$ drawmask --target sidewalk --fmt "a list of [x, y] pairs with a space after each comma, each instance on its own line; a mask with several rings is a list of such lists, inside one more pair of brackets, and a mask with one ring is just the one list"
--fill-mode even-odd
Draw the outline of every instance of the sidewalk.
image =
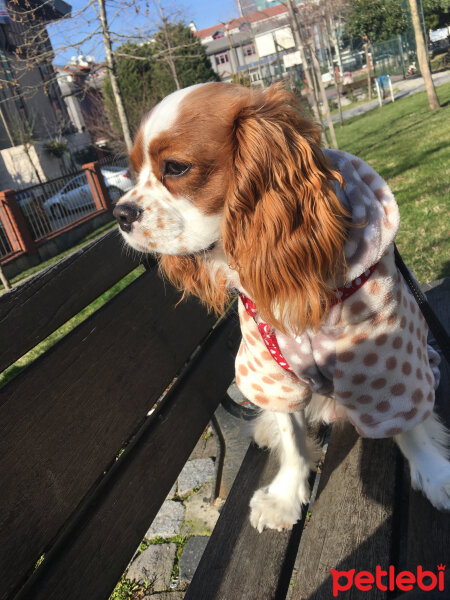
[[[423, 77], [418, 77], [404, 80], [401, 79], [393, 82], [393, 87], [395, 90], [395, 100], [400, 99], [416, 93], [425, 90], [425, 86]], [[376, 98], [373, 100], [347, 110], [343, 110], [343, 120], [348, 119], [365, 113], [378, 107], [379, 107], [378, 99]], [[433, 74], [433, 80], [436, 86], [438, 86], [444, 83], [450, 82], [450, 70]], [[333, 123], [339, 122], [339, 115], [335, 113], [332, 117]], [[326, 126], [326, 122], [324, 119], [324, 126]], [[391, 102], [387, 99], [387, 103]]]

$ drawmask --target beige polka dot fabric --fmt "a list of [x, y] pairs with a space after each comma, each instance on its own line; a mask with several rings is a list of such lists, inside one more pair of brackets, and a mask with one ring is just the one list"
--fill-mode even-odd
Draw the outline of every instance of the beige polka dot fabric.
[[247, 313], [240, 298], [239, 301], [239, 314], [242, 336], [241, 344], [236, 359], [236, 383], [246, 398], [260, 407], [276, 411], [291, 412], [304, 408], [311, 397], [312, 393], [310, 386], [302, 381], [297, 377], [278, 365], [267, 350], [255, 322]]
[[290, 337], [275, 331], [281, 353], [294, 373], [289, 372], [276, 363], [267, 350], [257, 327], [258, 317], [250, 318], [240, 299], [239, 312], [243, 338], [236, 362], [236, 382], [245, 396], [256, 405], [269, 410], [292, 412], [307, 405], [313, 391], [336, 399], [345, 410], [348, 417], [361, 435], [374, 438], [389, 437], [414, 426], [429, 416], [434, 404], [434, 390], [439, 382], [439, 356], [427, 343], [427, 327], [423, 317], [394, 263], [393, 241], [399, 226], [398, 207], [388, 186], [377, 173], [361, 160], [344, 152], [327, 151], [328, 156], [343, 174], [346, 186], [337, 190], [340, 199], [352, 215], [355, 226], [350, 229], [345, 249], [348, 271], [345, 284], [354, 280], [379, 261], [378, 266], [364, 285], [348, 298], [332, 308], [320, 330]]
[[345, 327], [336, 342], [336, 356], [334, 376], [334, 393], [336, 398], [346, 409], [349, 418], [361, 435], [375, 438], [388, 437], [413, 426], [426, 418], [431, 412], [434, 402], [434, 388], [435, 378], [429, 363], [427, 340], [427, 327], [422, 315], [395, 266], [392, 247], [390, 248], [369, 282], [343, 304], [341, 320]]

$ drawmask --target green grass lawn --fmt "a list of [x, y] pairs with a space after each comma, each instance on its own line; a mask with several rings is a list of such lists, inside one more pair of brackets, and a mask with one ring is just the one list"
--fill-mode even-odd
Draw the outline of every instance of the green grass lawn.
[[400, 230], [396, 241], [403, 258], [421, 283], [429, 282], [450, 275], [450, 83], [436, 87], [442, 108], [437, 111], [429, 111], [425, 91], [373, 110], [361, 116], [346, 121], [341, 129], [338, 124], [335, 128], [340, 149], [359, 156], [370, 164], [389, 184], [399, 205], [401, 217]]

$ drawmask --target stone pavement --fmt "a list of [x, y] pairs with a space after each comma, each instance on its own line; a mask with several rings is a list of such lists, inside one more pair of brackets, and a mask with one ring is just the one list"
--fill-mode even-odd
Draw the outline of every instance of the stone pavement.
[[[423, 77], [414, 77], [404, 80], [402, 79], [392, 82], [395, 99], [400, 99], [424, 90], [425, 88]], [[380, 106], [376, 97], [374, 100], [365, 103], [343, 111], [343, 119], [348, 119], [370, 111]], [[450, 70], [433, 74], [432, 77], [436, 87], [444, 83], [450, 82]], [[335, 113], [332, 117], [333, 124], [339, 121], [339, 115]], [[390, 104], [390, 98], [385, 102]], [[324, 125], [326, 125], [325, 120], [324, 121]]]
[[[220, 498], [211, 503], [215, 476], [216, 442], [213, 430], [209, 427], [191, 455], [155, 519], [150, 526], [125, 575], [127, 579], [142, 585], [141, 590], [136, 597], [142, 598], [142, 588], [146, 594], [143, 600], [181, 600], [190, 582], [218, 518], [224, 500]], [[216, 412], [216, 416], [227, 444], [221, 491], [221, 497], [226, 496], [232, 484], [250, 442], [250, 428], [244, 420], [231, 416], [221, 405]], [[238, 402], [241, 398], [237, 389], [231, 388], [230, 393]]]

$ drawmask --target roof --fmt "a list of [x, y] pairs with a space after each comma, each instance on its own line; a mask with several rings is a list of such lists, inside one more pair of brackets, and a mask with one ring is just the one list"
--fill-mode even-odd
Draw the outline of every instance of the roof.
[[260, 11], [256, 11], [235, 19], [233, 19], [225, 23], [220, 23], [210, 27], [196, 31], [194, 35], [202, 39], [212, 36], [216, 31], [224, 29], [224, 25], [226, 24], [229, 30], [237, 28], [242, 24], [247, 22], [251, 23], [255, 23], [287, 12], [287, 7], [282, 4], [272, 6]]

